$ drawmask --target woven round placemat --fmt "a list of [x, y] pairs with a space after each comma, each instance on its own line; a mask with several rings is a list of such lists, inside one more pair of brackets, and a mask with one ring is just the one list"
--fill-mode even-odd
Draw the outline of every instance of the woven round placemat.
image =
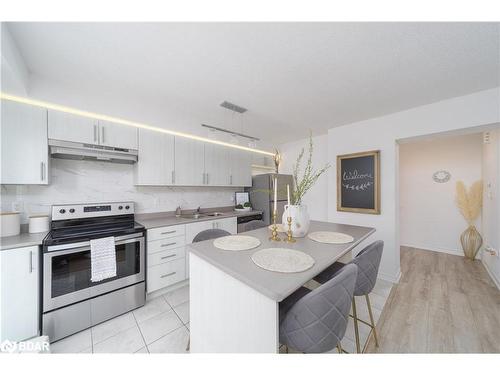
[[213, 243], [215, 247], [222, 250], [233, 251], [240, 251], [252, 249], [258, 247], [261, 243], [259, 239], [251, 236], [239, 235], [232, 235], [230, 236], [226, 236], [215, 239]]
[[312, 267], [315, 263], [314, 259], [309, 255], [300, 251], [283, 248], [269, 248], [267, 249], [259, 250], [252, 255], [252, 261], [261, 268], [271, 271], [285, 273], [292, 273], [304, 271]]
[[333, 244], [345, 244], [353, 242], [354, 238], [352, 236], [342, 233], [336, 232], [322, 231], [313, 232], [308, 234], [308, 238], [314, 241], [322, 243]]

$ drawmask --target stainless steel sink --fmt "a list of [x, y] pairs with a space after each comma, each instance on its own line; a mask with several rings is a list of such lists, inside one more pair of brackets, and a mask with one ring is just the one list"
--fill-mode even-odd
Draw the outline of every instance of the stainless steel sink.
[[193, 219], [198, 219], [202, 217], [206, 216], [206, 215], [198, 213], [194, 213], [190, 214], [185, 214], [181, 215], [182, 218]]
[[220, 212], [214, 212], [206, 214], [206, 216], [216, 217], [219, 216], [224, 216], [224, 214]]

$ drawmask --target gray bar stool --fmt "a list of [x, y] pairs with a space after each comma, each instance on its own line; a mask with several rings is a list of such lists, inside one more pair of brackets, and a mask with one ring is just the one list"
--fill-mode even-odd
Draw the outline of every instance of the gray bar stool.
[[193, 242], [194, 243], [217, 238], [231, 235], [231, 233], [221, 229], [209, 229], [203, 231], [199, 233], [194, 237]]
[[[231, 235], [232, 234], [224, 230], [218, 229], [209, 229], [201, 232], [196, 235], [193, 240], [193, 243], [209, 240]], [[188, 351], [190, 347], [190, 337], [186, 348], [186, 351]]]
[[[372, 332], [377, 348], [378, 346], [378, 339], [369, 296], [375, 285], [381, 260], [384, 245], [384, 241], [376, 241], [367, 246], [357, 254], [355, 258], [346, 265], [339, 263], [335, 263], [324, 271], [315, 277], [314, 280], [322, 284], [327, 283], [339, 270], [344, 268], [350, 264], [354, 264], [358, 266], [358, 273], [352, 303], [354, 325], [355, 331], [356, 345], [357, 353], [361, 352], [360, 342], [358, 321], [363, 323], [370, 327], [370, 335]], [[367, 304], [371, 324], [357, 317], [356, 302], [354, 296], [365, 296]], [[363, 353], [369, 340], [367, 339], [364, 346]]]
[[329, 351], [337, 347], [338, 351], [342, 354], [341, 342], [347, 327], [350, 309], [358, 271], [357, 266], [353, 264], [343, 267], [340, 272], [323, 285], [313, 290], [302, 287], [279, 304], [279, 314], [280, 326], [279, 330], [280, 342], [290, 348], [305, 353], [321, 353]]

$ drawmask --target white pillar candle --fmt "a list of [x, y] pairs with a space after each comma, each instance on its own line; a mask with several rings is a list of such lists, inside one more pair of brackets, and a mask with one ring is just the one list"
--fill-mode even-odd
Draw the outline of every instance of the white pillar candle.
[[277, 212], [277, 179], [275, 176], [274, 183], [274, 213], [276, 216]]

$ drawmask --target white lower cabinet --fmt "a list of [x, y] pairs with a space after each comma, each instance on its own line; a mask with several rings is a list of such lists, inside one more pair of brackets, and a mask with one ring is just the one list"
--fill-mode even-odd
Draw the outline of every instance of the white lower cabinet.
[[185, 259], [183, 258], [153, 266], [148, 266], [148, 275], [147, 279], [148, 289], [148, 294], [159, 289], [169, 286], [186, 279], [185, 272]]
[[213, 229], [221, 229], [233, 234], [237, 234], [237, 220], [235, 216], [230, 218], [226, 218], [202, 221], [183, 225], [177, 225], [148, 229], [147, 234], [147, 293], [151, 293], [162, 288], [164, 288], [189, 278], [189, 253], [187, 246], [192, 243], [196, 235], [204, 230]]
[[234, 217], [230, 218], [226, 218], [217, 220], [215, 220], [215, 228], [218, 229], [224, 230], [232, 234], [237, 234], [237, 219]]
[[186, 279], [185, 255], [186, 251], [185, 244], [185, 225], [176, 225], [172, 226], [148, 229], [147, 234], [147, 294], [177, 283]]
[[1, 275], [1, 301], [0, 342], [4, 340], [19, 341], [39, 335], [39, 255], [40, 250], [38, 246], [32, 246], [1, 251], [0, 253]]

